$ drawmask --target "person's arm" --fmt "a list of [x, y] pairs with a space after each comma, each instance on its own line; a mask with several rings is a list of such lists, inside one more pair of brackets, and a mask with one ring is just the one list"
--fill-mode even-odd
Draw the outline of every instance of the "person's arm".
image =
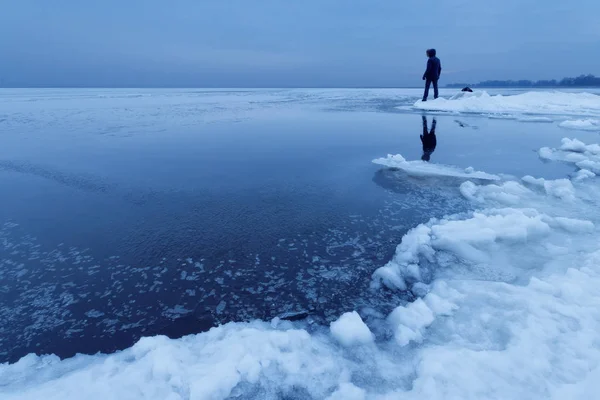
[[441, 75], [442, 67], [441, 68], [441, 63], [440, 61], [438, 68], [438, 79]]
[[427, 60], [427, 65], [425, 73], [423, 75], [423, 80], [425, 80], [427, 76], [431, 76], [431, 74], [433, 67], [433, 62], [431, 58]]

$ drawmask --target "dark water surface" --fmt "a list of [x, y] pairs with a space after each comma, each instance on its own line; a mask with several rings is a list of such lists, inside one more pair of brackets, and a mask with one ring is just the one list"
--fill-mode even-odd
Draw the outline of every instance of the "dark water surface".
[[[216, 324], [260, 318], [266, 320], [285, 313], [308, 312], [309, 318], [321, 324], [352, 308], [385, 313], [407, 297], [369, 289], [371, 273], [390, 259], [404, 232], [419, 223], [470, 207], [459, 195], [460, 179], [418, 178], [371, 164], [371, 159], [398, 153], [410, 160], [421, 158], [421, 114], [400, 112], [393, 107], [414, 102], [419, 91], [235, 91], [15, 90], [0, 92], [0, 291], [0, 362], [13, 361], [28, 353], [55, 353], [64, 358], [77, 353], [108, 352], [127, 347], [143, 335], [166, 334], [175, 337], [208, 329]], [[564, 177], [572, 169], [559, 163], [543, 166], [534, 152], [541, 146], [556, 146], [568, 133], [551, 124], [441, 115], [437, 118], [437, 147], [430, 161], [519, 176], [536, 171], [545, 178]], [[598, 134], [577, 133], [582, 140]]]

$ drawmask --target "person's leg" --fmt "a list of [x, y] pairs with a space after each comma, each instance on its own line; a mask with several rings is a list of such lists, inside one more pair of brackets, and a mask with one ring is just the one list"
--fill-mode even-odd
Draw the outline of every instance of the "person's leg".
[[430, 134], [435, 134], [435, 131], [437, 122], [435, 118], [433, 118], [432, 125], [431, 129]]
[[431, 83], [431, 80], [427, 79], [426, 81], [425, 88], [424, 92], [423, 101], [426, 101], [428, 96], [429, 91]]
[[437, 99], [439, 94], [438, 89], [438, 80], [436, 79], [434, 80], [433, 81], [434, 95], [434, 99]]
[[427, 135], [428, 133], [427, 125], [427, 121], [426, 116], [425, 117], [423, 114], [422, 119], [423, 135]]

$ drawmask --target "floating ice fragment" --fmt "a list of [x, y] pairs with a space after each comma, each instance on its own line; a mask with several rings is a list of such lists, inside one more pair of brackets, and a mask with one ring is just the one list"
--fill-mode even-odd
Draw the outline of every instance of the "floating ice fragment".
[[435, 164], [419, 160], [411, 161], [407, 161], [401, 154], [392, 155], [390, 154], [386, 157], [373, 160], [373, 163], [388, 167], [401, 169], [410, 175], [419, 176], [441, 176], [476, 179], [493, 180], [500, 180], [499, 176], [483, 172], [477, 171], [470, 167], [463, 170], [457, 167], [439, 164]]
[[372, 333], [356, 311], [343, 314], [338, 320], [331, 323], [330, 327], [331, 333], [342, 345], [347, 346], [372, 342], [374, 338]]

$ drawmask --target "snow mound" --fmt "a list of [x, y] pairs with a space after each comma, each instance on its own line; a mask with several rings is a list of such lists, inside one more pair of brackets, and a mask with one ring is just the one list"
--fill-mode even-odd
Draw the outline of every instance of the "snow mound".
[[586, 169], [580, 169], [582, 170], [577, 171], [573, 178], [574, 181], [577, 182], [587, 179], [596, 177], [596, 174]]
[[514, 181], [508, 181], [498, 185], [493, 184], [482, 186], [469, 181], [461, 183], [460, 190], [462, 195], [471, 201], [481, 203], [485, 203], [491, 201], [495, 201], [502, 204], [509, 205], [515, 205], [522, 201], [523, 198], [530, 195], [531, 191], [519, 183]]
[[[600, 281], [599, 269], [600, 253], [593, 253], [573, 262], [565, 261], [566, 271], [541, 278], [533, 277], [524, 286], [487, 281], [448, 281], [448, 288], [465, 297], [456, 301], [457, 308], [450, 317], [438, 318], [424, 331], [428, 338], [436, 337], [436, 344], [424, 346], [420, 354], [418, 372], [409, 395], [399, 391], [385, 398], [399, 398], [462, 399], [584, 399], [597, 394], [597, 383], [590, 382], [600, 376], [600, 353], [597, 342], [600, 312], [593, 308], [600, 304], [600, 295], [594, 288]], [[453, 343], [457, 347], [451, 348], [448, 343]]]
[[356, 311], [343, 314], [338, 320], [331, 323], [330, 328], [331, 333], [343, 346], [351, 346], [357, 344], [365, 344], [373, 341], [373, 335], [367, 326]]
[[479, 98], [485, 96], [487, 93], [483, 91], [463, 92], [462, 91], [457, 93], [449, 98], [452, 100], [462, 99], [473, 98]]
[[541, 178], [535, 178], [528, 175], [522, 178], [523, 181], [532, 185], [540, 187], [544, 189], [548, 195], [551, 195], [561, 199], [571, 201], [575, 200], [574, 188], [570, 180], [566, 179], [548, 180]]
[[576, 120], [569, 120], [561, 122], [559, 126], [566, 129], [578, 130], [595, 131], [600, 131], [600, 120], [592, 119], [580, 119]]
[[415, 301], [404, 306], [399, 306], [389, 315], [388, 320], [394, 331], [394, 338], [398, 345], [405, 346], [412, 342], [421, 343], [426, 329], [435, 321], [436, 317], [451, 315], [454, 310], [459, 307], [452, 301], [461, 297], [459, 293], [448, 288], [444, 282], [438, 282], [432, 292], [428, 293], [423, 299], [420, 298]]
[[486, 91], [472, 93], [468, 95], [463, 95], [449, 99], [440, 98], [426, 102], [418, 101], [413, 105], [413, 109], [432, 111], [439, 111], [459, 113], [472, 113], [505, 116], [512, 118], [522, 115], [570, 115], [600, 117], [600, 96], [588, 93], [542, 92], [530, 92], [514, 95], [501, 95], [491, 96]]
[[[554, 217], [529, 209], [504, 208], [500, 209], [486, 209], [462, 215], [453, 216], [439, 220], [434, 219], [411, 230], [404, 236], [393, 259], [384, 266], [376, 270], [373, 275], [372, 287], [377, 288], [383, 285], [391, 289], [408, 290], [416, 282], [430, 282], [433, 275], [433, 266], [437, 269], [452, 266], [455, 262], [454, 258], [458, 257], [464, 265], [468, 265], [481, 272], [477, 279], [487, 279], [502, 280], [501, 276], [506, 273], [514, 275], [511, 264], [518, 265], [518, 261], [512, 263], [508, 260], [512, 256], [510, 249], [517, 244], [531, 243], [542, 240], [547, 241], [552, 229], [564, 229], [564, 221], [559, 221]], [[570, 232], [573, 226], [579, 226], [582, 233], [588, 233], [590, 225], [574, 223], [568, 226]], [[502, 261], [492, 255], [500, 251], [503, 255]]]
[[562, 144], [560, 149], [566, 151], [570, 151], [584, 153], [588, 153], [592, 155], [600, 155], [600, 146], [597, 144], [586, 145], [586, 144], [576, 139], [562, 138]]
[[[85, 356], [81, 355], [62, 361], [54, 356], [28, 356], [11, 366], [0, 365], [0, 397], [4, 400], [13, 398], [24, 399], [74, 399], [78, 398], [97, 399], [221, 399], [238, 396], [244, 392], [235, 391], [255, 384], [254, 398], [273, 398], [276, 393], [291, 393], [298, 388], [303, 388], [306, 397], [324, 398], [331, 389], [332, 382], [344, 381], [344, 366], [335, 360], [332, 348], [326, 343], [303, 330], [286, 325], [287, 329], [273, 330], [268, 323], [255, 322], [246, 324], [229, 324], [215, 328], [203, 334], [190, 336], [177, 340], [171, 340], [163, 336], [143, 338], [131, 348], [113, 355]], [[21, 389], [6, 393], [6, 386]], [[329, 379], [314, 379], [320, 375]], [[345, 391], [352, 391], [346, 387], [341, 387]]]
[[499, 176], [483, 172], [477, 171], [470, 167], [463, 170], [459, 168], [452, 166], [431, 163], [419, 160], [411, 161], [407, 161], [402, 155], [398, 154], [394, 155], [389, 154], [386, 158], [373, 159], [373, 163], [387, 167], [400, 169], [413, 176], [442, 176], [472, 179], [495, 180], [500, 180]]
[[[563, 138], [561, 147], [557, 149], [546, 147], [541, 148], [538, 152], [540, 158], [553, 161], [560, 161], [573, 164], [581, 169], [585, 169], [595, 174], [600, 174], [600, 145], [596, 144], [587, 145], [577, 139]], [[586, 177], [590, 177], [588, 173]]]

